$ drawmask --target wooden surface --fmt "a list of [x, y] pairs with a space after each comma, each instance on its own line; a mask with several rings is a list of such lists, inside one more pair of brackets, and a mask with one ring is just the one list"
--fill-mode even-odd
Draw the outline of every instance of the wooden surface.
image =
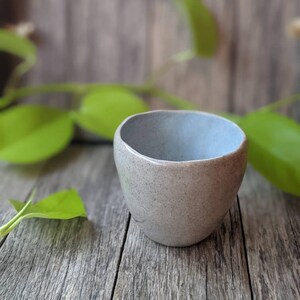
[[[142, 82], [146, 74], [148, 61], [147, 24], [148, 16], [147, 1], [135, 0], [106, 0], [102, 1], [82, 0], [70, 1], [66, 0], [36, 1], [29, 0], [23, 1], [8, 0], [11, 4], [11, 14], [15, 16], [15, 20], [29, 20], [36, 25], [35, 39], [39, 46], [38, 57], [38, 63], [26, 79], [26, 84], [37, 84], [55, 82]], [[31, 97], [30, 101], [42, 101], [51, 105], [71, 107], [75, 104], [66, 95], [52, 95], [44, 97]]]
[[300, 198], [290, 196], [282, 193], [268, 183], [257, 173], [250, 170], [246, 175], [244, 183], [239, 193], [240, 200], [241, 214], [245, 237], [245, 248], [247, 253], [251, 284], [254, 296], [259, 299], [299, 299], [300, 283]]
[[[100, 1], [90, 0], [38, 0], [1, 0], [10, 8], [7, 12], [13, 20], [29, 20], [35, 24], [39, 51], [37, 67], [27, 76], [26, 83], [33, 84], [52, 82], [78, 81], [87, 82], [142, 82], [148, 73], [162, 64], [172, 55], [189, 47], [189, 35], [185, 25], [170, 0], [104, 0]], [[241, 2], [236, 0], [222, 1], [205, 0], [215, 14], [219, 29], [220, 48], [213, 60], [198, 59], [176, 66], [159, 83], [169, 91], [198, 104], [202, 109], [235, 111], [241, 113], [248, 112], [265, 104], [299, 91], [300, 52], [297, 54], [295, 41], [286, 36], [286, 26], [295, 17], [300, 16], [300, 4], [299, 0], [273, 0], [268, 2], [259, 0]], [[64, 96], [44, 96], [42, 101], [55, 105], [72, 106], [70, 99]], [[154, 99], [151, 104], [155, 108], [166, 106]], [[300, 107], [297, 114], [293, 109], [294, 115], [300, 115]]]
[[[179, 249], [161, 246], [151, 241], [141, 233], [125, 207], [113, 161], [111, 146], [74, 146], [47, 163], [28, 168], [22, 168], [0, 164], [0, 225], [14, 215], [6, 200], [11, 197], [24, 200], [35, 186], [41, 197], [64, 187], [74, 186], [79, 189], [88, 210], [88, 220], [78, 219], [68, 221], [26, 220], [5, 239], [0, 242], [0, 299], [173, 299], [300, 299], [300, 199], [279, 192], [249, 167], [237, 200], [219, 229], [203, 242], [192, 247]], [[38, 64], [27, 76], [24, 83], [31, 84], [74, 81], [85, 82], [142, 82], [148, 73], [162, 64], [174, 53], [188, 48], [189, 38], [187, 29], [169, 0], [50, 0], [1, 0], [0, 22], [32, 20], [36, 27], [35, 39], [38, 44]], [[292, 18], [300, 15], [300, 4], [299, 0], [245, 1], [207, 1], [214, 13], [219, 26], [220, 46], [214, 60], [196, 60], [176, 66], [160, 81], [160, 85], [169, 91], [198, 104], [202, 109], [234, 111], [244, 113], [284, 96], [300, 91], [300, 52], [296, 50], [295, 42], [286, 36], [285, 28]], [[66, 107], [77, 105], [64, 95], [53, 95], [44, 97], [33, 97], [28, 100]], [[9, 67], [7, 56], [1, 56], [1, 85], [5, 77], [3, 70]], [[167, 107], [155, 99], [149, 99], [153, 108]], [[292, 109], [293, 116], [300, 117], [300, 108], [295, 105]]]
[[1, 165], [0, 172], [1, 179], [0, 184], [0, 225], [13, 215], [13, 211], [7, 203], [6, 198], [26, 199], [33, 187], [38, 188], [39, 198], [59, 189], [72, 186], [76, 187], [83, 198], [88, 212], [88, 219], [79, 218], [67, 221], [44, 220], [40, 219], [23, 221], [1, 244], [0, 253], [0, 299], [163, 299], [300, 299], [300, 259], [299, 255], [300, 227], [300, 199], [283, 194], [274, 188], [249, 167], [237, 200], [225, 218], [220, 228], [203, 242], [189, 248], [170, 248], [154, 243], [141, 233], [124, 204], [114, 164], [111, 146], [83, 146], [75, 145], [47, 163], [28, 168]]

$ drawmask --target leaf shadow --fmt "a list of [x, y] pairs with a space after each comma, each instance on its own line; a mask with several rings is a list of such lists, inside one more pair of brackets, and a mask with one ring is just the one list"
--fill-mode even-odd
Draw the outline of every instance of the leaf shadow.
[[41, 173], [44, 175], [52, 173], [52, 172], [64, 169], [66, 166], [80, 157], [83, 150], [83, 147], [72, 146], [62, 152], [58, 154], [54, 157], [47, 161], [36, 163], [25, 165], [10, 164], [5, 162], [0, 162], [0, 167], [1, 171], [6, 173], [10, 173], [15, 176], [28, 179], [33, 179], [38, 177]]
[[77, 217], [71, 220], [64, 220], [36, 219], [26, 220], [22, 225], [27, 228], [27, 232], [30, 231], [30, 237], [37, 237], [35, 241], [26, 241], [43, 251], [51, 248], [55, 248], [54, 255], [59, 255], [62, 253], [76, 252], [76, 249], [81, 249], [85, 248], [99, 237], [100, 233], [100, 228], [86, 218]]

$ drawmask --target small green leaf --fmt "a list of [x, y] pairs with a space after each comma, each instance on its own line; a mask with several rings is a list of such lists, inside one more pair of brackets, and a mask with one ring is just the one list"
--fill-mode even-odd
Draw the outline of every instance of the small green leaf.
[[185, 19], [188, 24], [192, 37], [193, 41], [193, 46], [195, 53], [199, 56], [209, 57], [213, 56], [217, 48], [218, 41], [217, 40], [217, 30], [216, 23], [212, 14], [210, 11], [201, 0], [173, 0], [181, 13], [182, 13]]
[[149, 110], [148, 105], [141, 99], [125, 89], [118, 87], [101, 87], [86, 96], [83, 100], [79, 112], [73, 112], [72, 115], [77, 123], [82, 127], [105, 138], [112, 139], [115, 131], [119, 124], [127, 117], [131, 115]]
[[291, 119], [277, 113], [269, 112], [256, 112], [248, 115], [238, 123], [246, 133], [249, 143], [249, 161], [256, 169], [276, 186], [286, 192], [300, 196], [300, 126]]
[[19, 213], [14, 217], [7, 223], [0, 228], [0, 238], [6, 235], [19, 224], [21, 220], [31, 218], [63, 219], [69, 219], [77, 217], [86, 217], [86, 212], [83, 204], [81, 199], [76, 190], [71, 189], [69, 190], [63, 190], [49, 196], [34, 204], [33, 204], [31, 199], [26, 203], [15, 200], [10, 200], [10, 202], [16, 210]]
[[29, 40], [14, 33], [8, 30], [2, 29], [0, 29], [0, 50], [13, 54], [17, 56], [26, 60], [34, 60], [35, 58], [36, 52], [36, 48], [34, 44]]
[[[30, 206], [26, 211], [26, 218], [36, 217], [40, 218], [57, 219], [70, 219], [76, 217], [86, 217], [86, 212], [83, 204], [80, 197], [75, 189], [68, 190], [63, 190], [49, 196]], [[27, 203], [15, 200], [10, 200], [10, 202], [17, 212], [21, 211]]]
[[68, 145], [73, 135], [73, 122], [66, 112], [57, 109], [35, 105], [25, 105], [15, 107], [0, 113], [0, 160], [16, 163], [24, 164], [37, 162], [48, 158], [58, 153]]

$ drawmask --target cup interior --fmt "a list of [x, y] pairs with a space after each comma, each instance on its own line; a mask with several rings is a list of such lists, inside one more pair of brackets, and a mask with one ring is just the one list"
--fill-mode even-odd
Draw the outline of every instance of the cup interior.
[[239, 127], [232, 122], [218, 116], [208, 113], [188, 111], [153, 111], [147, 113], [133, 116], [128, 119], [123, 124], [120, 131], [121, 139], [132, 148], [139, 153], [150, 158], [167, 161], [187, 161], [213, 159], [227, 155], [237, 150], [241, 145], [245, 139], [245, 134]]

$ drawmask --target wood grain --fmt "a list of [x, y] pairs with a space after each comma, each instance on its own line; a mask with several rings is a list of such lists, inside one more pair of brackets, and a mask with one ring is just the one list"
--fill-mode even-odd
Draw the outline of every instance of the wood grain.
[[[235, 1], [209, 1], [208, 3], [215, 14], [219, 29], [220, 46], [213, 60], [205, 59], [194, 59], [187, 63], [183, 63], [170, 70], [168, 74], [160, 81], [162, 86], [167, 90], [199, 105], [202, 110], [230, 110], [232, 94], [231, 88], [231, 72], [232, 54], [236, 45], [233, 39], [234, 25], [235, 16], [234, 11]], [[151, 59], [151, 69], [157, 68], [178, 51], [182, 51], [190, 48], [190, 40], [188, 30], [180, 15], [172, 3], [172, 1], [164, 0], [155, 0], [152, 26]], [[161, 106], [160, 102], [154, 101], [152, 105], [156, 108]]]
[[[299, 248], [300, 232], [300, 199], [283, 194], [273, 187], [249, 167], [240, 192], [240, 201], [235, 203], [219, 229], [202, 243], [188, 248], [170, 248], [154, 243], [141, 233], [135, 222], [131, 219], [128, 231], [129, 217], [122, 198], [122, 194], [113, 161], [111, 146], [93, 147], [74, 146], [47, 164], [24, 169], [1, 164], [1, 192], [8, 198], [24, 199], [33, 186], [38, 187], [40, 197], [64, 187], [76, 186], [83, 197], [88, 211], [89, 220], [79, 219], [68, 221], [42, 220], [26, 220], [7, 237], [0, 250], [0, 299], [7, 299], [148, 299], [252, 299], [298, 299], [300, 294], [299, 284], [300, 266]], [[2, 198], [0, 221], [4, 223], [12, 215], [6, 203]]]
[[[64, 187], [75, 186], [84, 198], [89, 216], [89, 220], [79, 219], [68, 221], [26, 220], [0, 244], [0, 299], [6, 299], [219, 299], [300, 299], [300, 200], [279, 192], [250, 168], [247, 172], [240, 194], [240, 201], [236, 202], [217, 232], [200, 244], [184, 249], [168, 248], [154, 243], [142, 234], [133, 220], [129, 220], [128, 212], [122, 200], [122, 195], [113, 162], [111, 147], [88, 147], [75, 146], [47, 163], [28, 168], [0, 165], [0, 223], [6, 222], [13, 214], [7, 203], [6, 198], [26, 199], [33, 187], [38, 187], [40, 197]], [[38, 64], [25, 80], [26, 84], [73, 81], [88, 82], [142, 82], [146, 74], [159, 66], [175, 53], [189, 47], [189, 33], [170, 0], [75, 0], [27, 1], [4, 0], [9, 15], [0, 12], [0, 19], [33, 21], [37, 29], [36, 36], [39, 48]], [[299, 0], [290, 0], [288, 4], [283, 0], [241, 2], [236, 0], [224, 1], [206, 0], [217, 18], [221, 46], [213, 60], [196, 60], [176, 66], [161, 80], [160, 85], [171, 92], [199, 104], [201, 109], [234, 111], [244, 113], [282, 97], [299, 91], [299, 48], [297, 54], [295, 42], [287, 38], [285, 31], [286, 24], [293, 18], [300, 15]], [[27, 99], [63, 107], [72, 107], [78, 104], [64, 94]], [[154, 99], [151, 103], [154, 108], [167, 107]], [[293, 109], [292, 114], [299, 118], [300, 110]]]
[[[88, 148], [78, 147], [73, 147], [47, 164], [35, 185], [38, 189], [40, 197], [64, 188], [72, 186], [76, 187], [83, 198], [88, 212], [88, 220], [79, 218], [68, 221], [44, 220], [26, 220], [13, 232], [8, 237], [0, 249], [0, 299], [109, 299], [113, 290], [114, 282], [128, 219], [128, 213], [124, 206], [121, 192], [112, 157], [112, 147], [92, 147]], [[27, 190], [31, 186], [27, 184]]]
[[185, 248], [174, 248], [162, 246], [148, 239], [139, 229], [136, 223], [131, 219], [128, 233], [119, 270], [118, 278], [114, 295], [114, 299], [233, 299], [250, 299], [251, 295], [245, 257], [242, 232], [238, 207], [236, 202], [230, 212], [226, 217], [221, 227], [212, 235], [200, 244]]
[[[162, 81], [162, 86], [172, 92], [199, 105], [204, 110], [226, 110], [245, 113], [271, 102], [299, 91], [298, 61], [300, 52], [296, 51], [296, 43], [286, 35], [286, 27], [292, 18], [300, 14], [299, 0], [291, 0], [287, 6], [285, 0], [277, 0], [266, 3], [259, 1], [251, 1], [241, 3], [235, 0], [227, 1], [212, 1], [205, 1], [212, 10], [218, 23], [220, 46], [213, 60], [198, 59], [178, 66], [169, 72]], [[172, 5], [172, 1], [164, 0], [155, 0], [152, 34], [152, 50], [151, 54], [152, 68], [158, 67], [169, 57], [178, 51], [187, 49], [189, 45], [188, 32], [178, 13]], [[152, 104], [156, 107], [160, 107], [161, 103], [156, 101]]]
[[275, 101], [282, 97], [290, 95], [294, 93], [294, 89], [297, 71], [297, 56], [295, 42], [289, 38], [286, 33], [286, 27], [292, 18], [300, 14], [300, 8], [299, 1], [290, 1], [288, 6], [285, 0], [275, 0], [269, 2], [255, 1], [240, 3], [236, 1], [236, 10], [235, 21], [236, 35], [235, 39], [237, 44], [234, 59], [235, 70], [234, 73], [233, 99], [235, 112], [243, 113], [253, 110], [267, 103]]
[[[129, 0], [125, 2], [121, 0], [108, 1], [80, 0], [75, 1], [66, 0], [38, 1], [30, 0], [22, 1], [12, 0], [9, 5], [13, 20], [30, 20], [36, 25], [39, 44], [38, 66], [27, 76], [26, 84], [73, 81], [88, 82], [142, 82], [146, 74], [162, 64], [175, 53], [190, 47], [189, 33], [177, 10], [170, 0]], [[287, 6], [284, 0], [274, 0], [267, 4], [257, 0], [244, 3], [234, 0], [225, 2], [206, 0], [207, 5], [212, 9], [218, 23], [220, 46], [213, 60], [198, 59], [176, 66], [160, 81], [160, 85], [169, 91], [195, 103], [203, 110], [227, 110], [242, 113], [248, 112], [265, 104], [299, 91], [299, 54], [296, 50], [296, 43], [287, 37], [285, 30], [287, 25], [292, 19], [300, 14], [300, 6], [298, 0], [290, 0]], [[64, 95], [52, 95], [44, 97], [30, 97], [31, 101], [41, 100], [48, 103], [65, 107], [78, 106], [77, 102]], [[155, 99], [151, 102], [154, 108], [168, 107]], [[293, 115], [298, 116], [293, 110]]]
[[269, 183], [251, 168], [249, 168], [239, 194], [242, 220], [245, 233], [245, 237], [250, 276], [253, 293], [256, 299], [300, 299], [300, 198], [298, 198], [286, 195], [279, 191]]
[[[35, 84], [57, 82], [141, 82], [146, 74], [148, 51], [147, 43], [148, 39], [148, 16], [146, 0], [129, 0], [125, 2], [121, 0], [106, 0], [102, 1], [90, 0], [80, 0], [74, 1], [66, 0], [38, 1], [30, 0], [22, 1], [12, 0], [11, 4], [13, 13], [18, 20], [29, 20], [36, 25], [36, 34], [39, 48], [37, 65], [26, 78], [26, 84]], [[72, 108], [72, 101], [64, 95], [53, 95], [34, 98], [49, 104]]]

